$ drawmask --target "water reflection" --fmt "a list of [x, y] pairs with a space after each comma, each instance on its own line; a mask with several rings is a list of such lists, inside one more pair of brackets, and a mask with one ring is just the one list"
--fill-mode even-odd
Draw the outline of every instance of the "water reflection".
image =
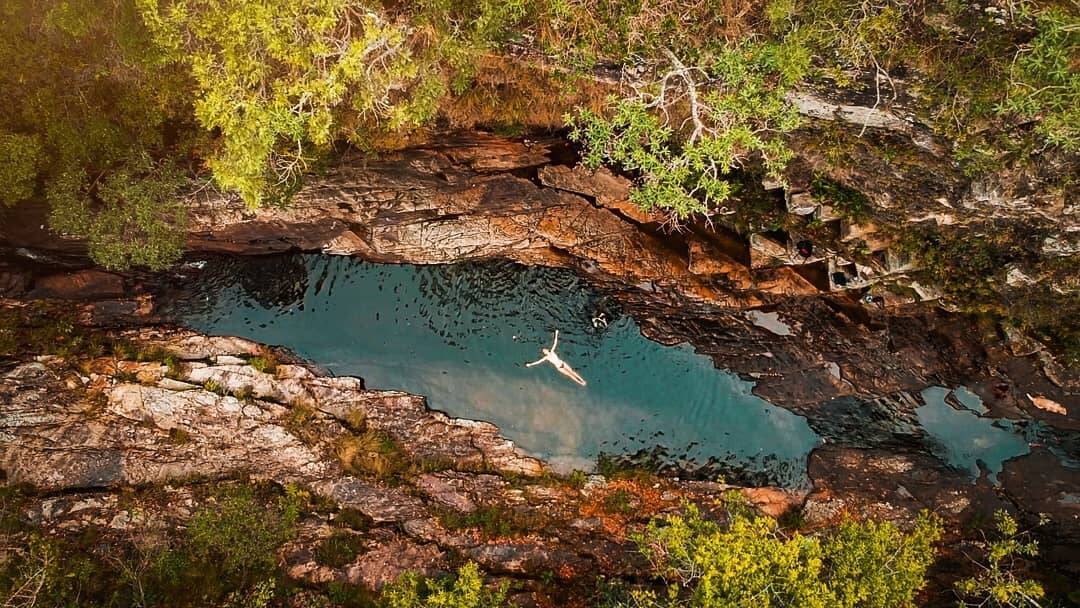
[[[916, 410], [919, 421], [929, 436], [932, 451], [947, 464], [968, 471], [975, 480], [985, 468], [989, 481], [996, 483], [1005, 461], [1030, 452], [1029, 444], [1022, 434], [1022, 427], [1008, 420], [998, 420], [980, 417], [977, 413], [987, 411], [980, 399], [965, 388], [955, 391], [940, 387], [929, 387], [921, 393], [925, 405]], [[955, 398], [960, 407], [953, 407], [947, 401], [950, 397]]]

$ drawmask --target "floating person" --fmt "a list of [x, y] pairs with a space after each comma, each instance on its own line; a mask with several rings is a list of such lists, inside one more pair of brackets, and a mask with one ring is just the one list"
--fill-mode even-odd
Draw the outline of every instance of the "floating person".
[[557, 371], [581, 386], [586, 386], [586, 381], [557, 355], [556, 351], [558, 340], [558, 330], [555, 330], [553, 343], [550, 349], [542, 348], [540, 351], [544, 353], [544, 357], [534, 362], [526, 364], [526, 367], [532, 367], [545, 362], [551, 363]]

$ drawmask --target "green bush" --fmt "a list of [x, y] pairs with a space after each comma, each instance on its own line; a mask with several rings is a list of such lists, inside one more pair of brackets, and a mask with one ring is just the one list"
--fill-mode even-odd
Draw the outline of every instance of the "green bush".
[[1027, 44], [1021, 48], [1011, 65], [1006, 98], [998, 111], [1014, 113], [1025, 119], [1038, 121], [1037, 131], [1049, 145], [1054, 145], [1073, 152], [1080, 152], [1080, 71], [1075, 64], [1080, 53], [1080, 15], [1072, 14], [1061, 8], [1050, 8], [1034, 15], [1033, 20], [1038, 34]]
[[839, 607], [882, 608], [912, 606], [916, 593], [925, 585], [925, 575], [934, 558], [933, 544], [940, 537], [942, 530], [940, 521], [924, 513], [920, 516], [911, 532], [905, 534], [890, 522], [859, 521], [845, 520], [836, 531], [829, 533], [823, 541], [823, 553], [826, 566], [825, 580]]
[[472, 512], [462, 514], [456, 511], [446, 510], [439, 513], [439, 519], [443, 526], [451, 530], [476, 529], [486, 538], [503, 538], [523, 535], [537, 531], [545, 526], [547, 521], [543, 515], [533, 510], [522, 510], [500, 505], [480, 506]]
[[217, 564], [220, 572], [225, 575], [246, 577], [249, 573], [271, 571], [276, 564], [276, 548], [295, 534], [295, 529], [303, 499], [299, 490], [289, 486], [285, 495], [278, 500], [277, 508], [268, 510], [256, 501], [255, 492], [248, 486], [235, 486], [225, 490], [215, 505], [200, 510], [189, 523], [185, 550], [198, 561]]
[[27, 522], [7, 521], [9, 506], [16, 505], [21, 495], [8, 491], [0, 492], [0, 519], [6, 539], [14, 548], [0, 562], [0, 604], [7, 606], [39, 606], [44, 608], [164, 606], [173, 607], [231, 606], [266, 607], [283, 592], [276, 554], [281, 544], [293, 537], [300, 510], [306, 503], [306, 494], [291, 486], [275, 498], [267, 488], [228, 486], [217, 491], [216, 500], [206, 502], [187, 523], [187, 531], [140, 529], [128, 542], [101, 542], [92, 528], [75, 537], [46, 536], [31, 528]]
[[93, 181], [85, 171], [66, 172], [54, 179], [47, 190], [47, 198], [50, 204], [50, 225], [54, 230], [87, 239], [90, 255], [99, 264], [110, 269], [121, 269], [141, 265], [156, 270], [166, 268], [180, 258], [185, 241], [186, 207], [179, 194], [183, 181], [180, 173], [168, 163], [158, 164], [144, 154], [127, 160], [101, 179]]
[[24, 543], [11, 549], [5, 561], [0, 563], [0, 598], [5, 606], [33, 606], [52, 607], [81, 606], [83, 597], [97, 595], [102, 587], [110, 585], [109, 574], [103, 563], [84, 554], [73, 552], [61, 541], [33, 532], [23, 538]]
[[649, 559], [656, 574], [671, 582], [665, 594], [639, 589], [613, 601], [613, 606], [658, 607], [768, 606], [891, 608], [910, 606], [917, 591], [925, 584], [925, 571], [934, 558], [932, 546], [942, 531], [938, 520], [923, 514], [910, 533], [901, 533], [893, 524], [845, 522], [837, 531], [825, 534], [823, 538], [781, 533], [775, 521], [737, 509], [731, 510], [727, 526], [703, 519], [695, 507], [689, 507], [686, 516], [672, 516], [652, 522], [635, 540], [643, 554]]
[[87, 239], [92, 257], [105, 266], [147, 265], [159, 269], [175, 260], [184, 241], [184, 213], [176, 198], [180, 172], [174, 166], [186, 163], [191, 144], [184, 120], [186, 79], [161, 65], [131, 0], [13, 0], [4, 4], [0, 21], [0, 84], [6, 111], [0, 117], [0, 203], [11, 204], [44, 193], [51, 206], [50, 225], [54, 230]]
[[406, 573], [397, 581], [385, 587], [382, 594], [382, 605], [386, 608], [498, 608], [507, 605], [506, 598], [507, 587], [504, 585], [494, 589], [485, 587], [479, 570], [475, 563], [470, 562], [459, 569], [456, 576], [451, 579], [440, 579], [424, 578], [412, 573]]
[[188, 66], [196, 87], [193, 114], [204, 129], [220, 133], [220, 140], [207, 162], [221, 187], [238, 192], [250, 207], [287, 198], [299, 185], [300, 178], [318, 151], [325, 151], [337, 136], [338, 113], [348, 110], [388, 120], [395, 108], [390, 93], [410, 83], [418, 70], [405, 43], [406, 29], [387, 21], [373, 11], [358, 12], [346, 0], [273, 1], [236, 0], [137, 0], [139, 11], [168, 60]]
[[272, 374], [276, 371], [278, 364], [277, 358], [271, 352], [267, 352], [264, 354], [252, 357], [248, 361], [249, 365], [250, 365], [259, 372]]
[[1016, 520], [1003, 510], [995, 513], [996, 539], [984, 543], [985, 553], [985, 562], [975, 562], [979, 574], [957, 582], [954, 586], [962, 598], [960, 605], [964, 607], [1023, 608], [1038, 606], [1045, 593], [1043, 587], [1036, 581], [1025, 578], [1022, 574], [1026, 559], [1036, 557], [1038, 553], [1038, 543], [1019, 530]]
[[40, 166], [43, 161], [43, 151], [40, 138], [34, 135], [24, 135], [0, 131], [0, 207], [9, 206], [34, 196]]

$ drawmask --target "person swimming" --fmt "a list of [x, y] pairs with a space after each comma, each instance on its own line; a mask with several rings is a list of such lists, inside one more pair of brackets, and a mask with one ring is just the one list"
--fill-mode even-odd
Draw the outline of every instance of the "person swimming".
[[545, 362], [551, 363], [557, 371], [581, 386], [586, 386], [586, 381], [557, 355], [555, 351], [557, 347], [559, 330], [555, 330], [553, 343], [550, 349], [546, 348], [542, 348], [540, 352], [544, 353], [544, 357], [534, 362], [526, 364], [526, 367], [532, 367]]

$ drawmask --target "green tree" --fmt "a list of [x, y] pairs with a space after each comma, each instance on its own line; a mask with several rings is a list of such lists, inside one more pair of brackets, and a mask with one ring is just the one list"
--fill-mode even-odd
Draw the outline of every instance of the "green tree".
[[941, 535], [941, 523], [935, 518], [923, 512], [918, 518], [911, 532], [905, 533], [889, 522], [844, 520], [836, 531], [827, 535], [823, 542], [828, 574], [828, 585], [837, 598], [836, 607], [883, 608], [912, 605], [916, 592], [924, 585], [926, 572], [934, 558], [933, 544]]
[[181, 173], [169, 162], [156, 163], [144, 155], [120, 165], [93, 183], [85, 171], [75, 170], [56, 176], [50, 184], [46, 195], [51, 207], [50, 225], [55, 231], [86, 237], [90, 254], [98, 264], [110, 269], [122, 269], [134, 266], [162, 269], [175, 262], [182, 254], [185, 239], [186, 207], [181, 197], [182, 187], [185, 181]]
[[629, 198], [646, 211], [659, 210], [667, 212], [676, 224], [695, 214], [715, 214], [734, 191], [726, 176], [733, 170], [753, 160], [760, 161], [771, 175], [778, 177], [793, 154], [781, 137], [801, 124], [797, 111], [784, 99], [788, 88], [800, 79], [808, 67], [809, 57], [795, 44], [745, 43], [727, 46], [709, 58], [703, 58], [693, 65], [685, 65], [671, 50], [633, 97], [613, 101], [606, 117], [584, 109], [566, 119], [571, 125], [570, 139], [583, 145], [585, 163], [593, 168], [607, 163], [640, 176]]
[[[191, 144], [182, 134], [187, 78], [162, 64], [133, 5], [127, 0], [43, 0], [13, 0], [0, 7], [0, 88], [6, 110], [0, 117], [0, 203], [7, 205], [44, 195], [50, 203], [54, 229], [89, 241], [90, 256], [110, 268], [142, 263], [158, 269], [178, 258], [183, 238], [183, 215], [171, 204], [160, 206], [166, 194], [178, 186], [176, 163], [183, 163]], [[159, 206], [161, 218], [155, 218], [152, 206]]]
[[337, 130], [341, 113], [348, 110], [375, 121], [389, 121], [391, 129], [407, 125], [409, 113], [400, 111], [410, 103], [400, 93], [417, 77], [417, 66], [406, 43], [406, 29], [386, 21], [376, 12], [353, 0], [137, 0], [139, 11], [153, 34], [153, 39], [169, 59], [188, 67], [195, 84], [194, 114], [202, 128], [221, 134], [207, 162], [217, 182], [224, 188], [238, 192], [250, 207], [285, 198], [298, 187], [301, 176], [319, 151], [324, 151], [340, 134]]

